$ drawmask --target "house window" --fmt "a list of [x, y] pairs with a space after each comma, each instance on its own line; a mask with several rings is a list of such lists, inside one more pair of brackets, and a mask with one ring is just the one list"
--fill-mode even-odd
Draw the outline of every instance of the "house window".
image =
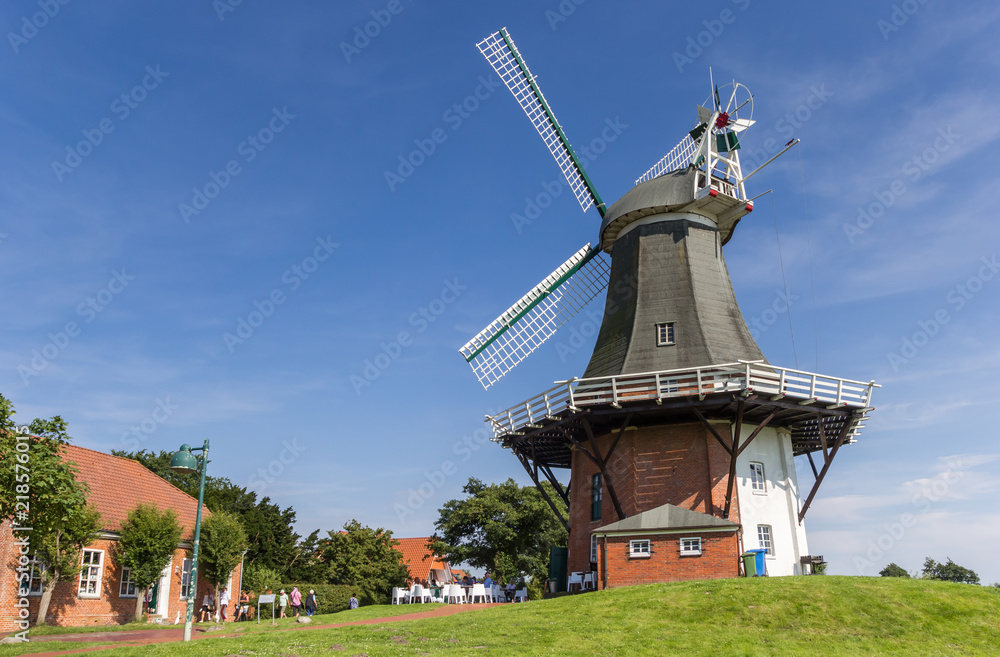
[[656, 346], [669, 346], [675, 344], [675, 339], [674, 322], [669, 322], [665, 323], [656, 323]]
[[692, 537], [688, 538], [680, 538], [680, 552], [681, 556], [700, 556], [702, 553], [702, 542], [700, 537]]
[[594, 521], [600, 520], [602, 516], [602, 489], [601, 474], [595, 474], [592, 478], [592, 491], [591, 500], [592, 504], [591, 513], [591, 520]]
[[598, 545], [598, 539], [596, 535], [592, 534], [591, 537], [590, 555], [590, 559], [591, 563], [596, 563], [598, 559], [597, 549]]
[[631, 540], [629, 546], [629, 558], [649, 558], [651, 555], [651, 547], [649, 539], [640, 539], [638, 540]]
[[84, 550], [82, 557], [82, 568], [80, 573], [78, 591], [78, 596], [83, 597], [100, 597], [100, 588], [103, 565], [103, 551], [95, 550]]
[[42, 594], [42, 576], [45, 569], [44, 564], [36, 558], [32, 558], [28, 565], [27, 580], [22, 579], [19, 588], [19, 595], [25, 595], [24, 591], [26, 590], [26, 595], [33, 596], [38, 596]]
[[771, 525], [758, 525], [757, 529], [759, 548], [766, 550], [767, 555], [774, 556]]
[[762, 463], [756, 462], [750, 462], [750, 475], [752, 491], [755, 493], [766, 493], [766, 483], [764, 473], [764, 467]]
[[187, 600], [190, 595], [191, 587], [191, 578], [192, 560], [185, 558], [182, 563], [182, 569], [180, 593], [180, 600]]
[[137, 592], [134, 580], [133, 580], [131, 567], [123, 567], [122, 572], [122, 576], [119, 595], [121, 597], [137, 597]]

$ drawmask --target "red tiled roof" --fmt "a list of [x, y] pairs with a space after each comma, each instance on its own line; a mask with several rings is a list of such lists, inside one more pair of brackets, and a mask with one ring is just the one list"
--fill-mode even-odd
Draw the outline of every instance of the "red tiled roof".
[[[106, 531], [118, 531], [129, 512], [141, 503], [154, 504], [162, 510], [171, 509], [176, 511], [183, 538], [192, 539], [196, 516], [197, 500], [170, 483], [154, 474], [139, 462], [73, 445], [66, 445], [64, 451], [66, 459], [76, 464], [78, 471], [77, 479], [88, 484], [90, 491], [87, 499], [102, 515], [102, 529]], [[203, 508], [203, 521], [210, 515], [209, 509]]]
[[448, 567], [446, 563], [433, 557], [432, 553], [425, 547], [431, 539], [427, 537], [418, 537], [416, 538], [395, 538], [400, 543], [394, 547], [403, 554], [403, 561], [407, 568], [411, 579], [427, 579], [430, 575], [430, 570], [435, 569], [446, 570]]

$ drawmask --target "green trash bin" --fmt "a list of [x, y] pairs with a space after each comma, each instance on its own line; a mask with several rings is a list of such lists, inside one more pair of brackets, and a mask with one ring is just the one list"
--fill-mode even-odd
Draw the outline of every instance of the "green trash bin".
[[757, 576], [756, 569], [756, 554], [752, 552], [748, 552], [741, 555], [744, 563], [745, 573], [745, 577], [753, 577]]

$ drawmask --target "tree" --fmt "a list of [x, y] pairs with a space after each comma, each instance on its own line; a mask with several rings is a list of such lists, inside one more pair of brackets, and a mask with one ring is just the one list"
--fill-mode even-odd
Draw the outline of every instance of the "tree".
[[297, 554], [286, 574], [286, 580], [294, 582], [326, 582], [329, 574], [329, 565], [322, 560], [322, 553], [329, 541], [318, 537], [320, 530], [316, 530], [300, 542], [297, 548]]
[[175, 510], [169, 509], [161, 512], [154, 504], [141, 504], [129, 513], [120, 530], [120, 537], [115, 548], [115, 555], [121, 566], [130, 568], [132, 580], [136, 587], [137, 597], [135, 609], [135, 621], [141, 621], [144, 601], [146, 592], [160, 576], [177, 547], [181, 537], [181, 531]]
[[972, 584], [979, 585], [979, 577], [974, 571], [960, 566], [956, 564], [949, 558], [945, 564], [939, 563], [928, 557], [923, 564], [922, 578], [929, 579]]
[[377, 600], [387, 600], [392, 587], [404, 586], [408, 577], [408, 571], [402, 560], [402, 553], [394, 547], [399, 543], [392, 538], [392, 532], [382, 528], [372, 529], [352, 519], [343, 526], [344, 532], [331, 531], [322, 553], [323, 560], [328, 564], [329, 583], [354, 586], [370, 598]]
[[[18, 434], [12, 418], [15, 413], [12, 403], [0, 394], [0, 520], [15, 519], [18, 526], [33, 528], [30, 532], [25, 532], [23, 556], [33, 554], [43, 565], [41, 574], [42, 590], [37, 624], [44, 624], [55, 586], [59, 581], [72, 581], [78, 576], [81, 566], [81, 550], [94, 539], [101, 522], [100, 514], [87, 503], [88, 486], [76, 480], [76, 466], [64, 458], [63, 448], [69, 441], [66, 422], [58, 415], [48, 420], [34, 419], [28, 426], [28, 436]], [[20, 576], [22, 592], [31, 574], [22, 561]]]
[[[226, 478], [206, 476], [204, 504], [214, 513], [227, 512], [237, 515], [248, 537], [248, 550], [245, 561], [277, 570], [284, 579], [292, 575], [291, 570], [301, 555], [296, 544], [300, 536], [294, 532], [295, 512], [291, 507], [282, 510], [265, 497], [258, 501], [256, 493], [234, 484]], [[138, 461], [153, 473], [172, 483], [197, 499], [200, 479], [198, 474], [179, 474], [169, 469], [172, 453], [165, 451], [157, 453], [144, 451], [130, 452], [112, 450], [114, 455]]]
[[280, 587], [282, 580], [279, 573], [272, 569], [254, 564], [246, 564], [242, 579], [242, 588], [247, 591], [257, 594]]
[[891, 577], [910, 578], [909, 574], [906, 570], [894, 563], [890, 563], [878, 574], [882, 577]]
[[238, 518], [233, 514], [221, 512], [214, 513], [202, 523], [200, 551], [198, 569], [200, 574], [211, 583], [215, 590], [216, 600], [219, 601], [219, 590], [242, 559], [247, 548], [247, 536]]
[[[469, 497], [447, 501], [439, 511], [440, 516], [435, 525], [440, 534], [434, 544], [435, 553], [446, 555], [453, 564], [465, 562], [474, 567], [495, 571], [508, 579], [518, 575], [527, 575], [544, 580], [547, 576], [550, 546], [566, 545], [568, 537], [566, 530], [537, 489], [532, 486], [519, 486], [512, 478], [501, 484], [484, 485], [479, 479], [471, 478], [462, 490]], [[566, 514], [566, 507], [549, 484], [545, 482], [549, 495], [561, 508], [562, 514]]]

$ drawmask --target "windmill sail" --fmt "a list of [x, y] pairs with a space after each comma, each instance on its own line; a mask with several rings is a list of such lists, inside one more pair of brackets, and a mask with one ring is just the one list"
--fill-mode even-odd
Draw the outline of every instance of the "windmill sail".
[[552, 154], [584, 212], [594, 203], [603, 217], [605, 207], [583, 168], [557, 120], [507, 31], [505, 27], [477, 44], [480, 51], [495, 70], [523, 109]]
[[607, 287], [611, 266], [601, 251], [587, 244], [536, 286], [459, 350], [472, 367], [481, 384], [487, 389], [539, 347], [561, 327]]

